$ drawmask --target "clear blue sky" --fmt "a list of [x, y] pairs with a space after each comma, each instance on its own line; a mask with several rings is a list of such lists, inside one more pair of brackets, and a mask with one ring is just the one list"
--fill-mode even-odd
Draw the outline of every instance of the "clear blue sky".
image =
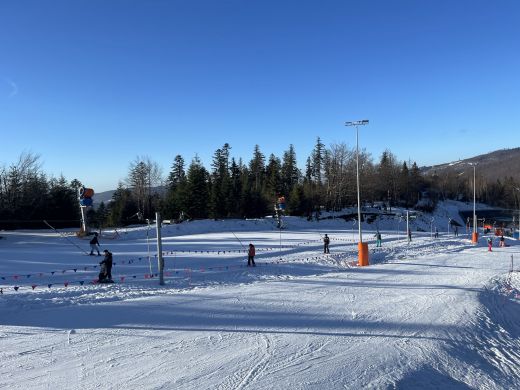
[[520, 1], [418, 1], [335, 1], [153, 0], [131, 1], [102, 0], [46, 1], [5, 0], [0, 2], [0, 130], [2, 137], [0, 164], [12, 164], [24, 150], [40, 154], [46, 173], [79, 179], [99, 192], [114, 188], [126, 175], [129, 163], [139, 156], [147, 156], [161, 164], [166, 175], [176, 154], [182, 154], [188, 163], [197, 152], [208, 168], [213, 152], [227, 141], [232, 147], [232, 155], [249, 161], [255, 143], [267, 155], [273, 153], [279, 156], [293, 143], [302, 167], [318, 136], [327, 144], [340, 141], [355, 145], [355, 130], [343, 126], [346, 120], [369, 119], [371, 124], [360, 131], [360, 144], [377, 159], [386, 147], [400, 159], [416, 161], [423, 166], [464, 158], [498, 149], [520, 146]]

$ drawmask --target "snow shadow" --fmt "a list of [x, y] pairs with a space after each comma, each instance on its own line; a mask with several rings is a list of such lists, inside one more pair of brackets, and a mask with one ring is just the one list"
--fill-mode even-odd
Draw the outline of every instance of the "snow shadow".
[[113, 329], [175, 331], [187, 332], [248, 333], [317, 335], [342, 337], [418, 339], [425, 340], [444, 340], [445, 334], [455, 331], [454, 327], [449, 325], [433, 325], [428, 323], [378, 322], [350, 318], [340, 315], [321, 315], [309, 308], [305, 311], [265, 310], [265, 305], [248, 303], [245, 298], [239, 301], [234, 295], [227, 298], [196, 294], [184, 294], [180, 302], [177, 297], [170, 297], [170, 303], [163, 298], [146, 301], [140, 300], [115, 304], [111, 303], [61, 307], [48, 309], [25, 311], [3, 316], [0, 320], [0, 325], [46, 328], [50, 331], [73, 329]]
[[481, 291], [479, 288], [459, 287], [451, 285], [432, 284], [408, 283], [404, 283], [401, 281], [396, 281], [395, 283], [389, 282], [384, 282], [379, 279], [372, 279], [364, 278], [359, 280], [351, 280], [347, 279], [337, 280], [326, 279], [321, 281], [313, 280], [306, 280], [302, 281], [296, 280], [288, 280], [283, 282], [298, 284], [309, 284], [321, 286], [333, 285], [337, 286], [370, 289], [385, 289], [424, 290], [460, 290], [477, 293]]
[[393, 261], [392, 264], [397, 264], [401, 266], [403, 265], [406, 266], [419, 266], [423, 267], [444, 268], [448, 268], [467, 269], [478, 269], [477, 267], [465, 266], [444, 265], [436, 264], [421, 263], [405, 262]]
[[402, 389], [434, 389], [457, 390], [461, 390], [472, 389], [472, 387], [449, 376], [429, 366], [423, 366], [417, 370], [406, 374], [406, 375], [389, 388]]

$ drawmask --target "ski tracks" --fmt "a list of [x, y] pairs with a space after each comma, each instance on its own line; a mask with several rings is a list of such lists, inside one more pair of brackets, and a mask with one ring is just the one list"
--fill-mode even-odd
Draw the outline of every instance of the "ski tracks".
[[258, 347], [263, 352], [255, 354], [251, 360], [261, 359], [249, 369], [243, 369], [235, 373], [230, 379], [228, 377], [229, 383], [225, 383], [218, 387], [219, 390], [240, 390], [247, 389], [250, 385], [254, 383], [257, 378], [261, 376], [270, 362], [274, 354], [274, 347], [272, 339], [268, 336], [261, 334], [259, 336]]

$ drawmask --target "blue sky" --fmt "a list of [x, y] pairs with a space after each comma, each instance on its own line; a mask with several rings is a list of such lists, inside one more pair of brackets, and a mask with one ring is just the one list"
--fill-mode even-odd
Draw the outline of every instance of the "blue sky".
[[55, 176], [62, 174], [68, 179], [77, 178], [98, 191], [112, 189], [126, 176], [129, 164], [138, 156], [147, 156], [161, 164], [166, 175], [176, 154], [181, 154], [188, 163], [197, 153], [208, 168], [214, 151], [228, 141], [234, 156], [249, 161], [255, 143], [265, 154], [280, 155], [293, 143], [302, 167], [319, 135], [325, 144], [342, 141], [354, 146], [356, 131], [343, 125], [346, 120], [369, 119], [371, 124], [360, 130], [360, 144], [376, 158], [388, 147], [399, 159], [416, 161], [420, 166], [441, 163], [500, 149], [520, 146], [520, 22], [520, 1], [304, 1], [215, 1], [127, 1], [105, 0], [45, 1], [5, 0], [0, 3], [0, 131], [3, 137], [0, 164], [10, 165], [24, 150], [40, 154], [44, 170]]

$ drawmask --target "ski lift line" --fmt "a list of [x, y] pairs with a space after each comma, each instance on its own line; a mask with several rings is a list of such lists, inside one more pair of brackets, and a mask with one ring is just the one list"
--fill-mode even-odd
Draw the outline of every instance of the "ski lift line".
[[43, 222], [57, 233], [63, 238], [65, 238], [68, 242], [76, 247], [83, 253], [87, 255], [89, 254], [89, 253], [75, 243], [71, 241], [68, 237], [60, 232], [46, 221], [47, 220], [43, 220]]
[[[236, 265], [218, 265], [209, 267], [189, 268], [173, 268], [165, 270], [165, 276], [174, 279], [183, 276], [176, 276], [183, 272], [191, 278], [192, 272], [205, 273], [209, 271], [223, 271], [227, 272], [246, 267], [245, 263]], [[257, 262], [257, 266], [269, 266], [273, 265], [293, 263], [301, 261], [318, 260], [326, 259], [330, 257], [337, 261], [340, 266], [343, 257], [347, 257], [346, 254], [337, 254], [337, 260], [330, 256], [323, 255], [290, 260], [281, 258], [268, 262]], [[158, 273], [143, 274], [145, 275], [130, 274], [118, 275], [119, 283], [123, 283], [127, 280], [149, 280], [159, 277]], [[51, 288], [52, 286], [57, 287], [58, 283], [35, 284], [23, 285], [25, 284], [17, 284], [13, 286], [7, 285], [2, 286], [2, 289], [12, 287], [18, 292], [20, 288], [29, 290], [30, 286], [32, 291], [39, 287], [46, 287]], [[99, 284], [96, 279], [88, 280], [83, 279], [81, 280], [67, 280], [59, 283], [59, 285], [63, 284], [65, 288], [77, 283], [81, 286], [95, 285]], [[345, 262], [345, 268], [351, 268], [356, 265], [356, 261]]]
[[231, 231], [231, 232], [239, 242], [243, 249], [246, 250], [244, 246], [241, 241], [233, 231]]
[[[337, 253], [332, 256], [328, 255], [313, 256], [304, 258], [290, 259], [281, 258], [268, 262], [259, 262], [256, 264], [267, 266], [288, 263], [294, 263], [300, 261], [319, 260], [329, 258], [335, 259], [339, 265], [343, 265], [342, 263], [343, 259], [350, 258], [352, 253], [343, 252], [345, 253]], [[172, 272], [177, 275], [182, 271], [187, 272], [191, 281], [191, 274], [193, 271], [203, 273], [210, 271], [227, 271], [245, 267], [244, 263], [239, 265], [223, 265], [207, 267], [200, 267], [199, 269], [189, 268], [169, 269], [165, 270], [165, 276], [172, 276]], [[95, 280], [75, 280], [62, 282], [65, 288], [74, 283], [78, 283], [82, 286], [91, 284], [98, 284]], [[135, 280], [139, 280], [143, 279], [134, 274], [127, 274], [118, 276], [122, 284], [126, 279]], [[158, 276], [160, 274], [149, 273], [151, 274], [144, 274], [144, 279], [148, 280]], [[345, 267], [350, 268], [355, 267], [357, 263], [356, 261], [345, 262]], [[22, 286], [19, 285], [15, 286], [4, 286], [7, 287], [13, 287], [17, 292]], [[33, 290], [40, 285], [33, 284], [29, 285]], [[51, 283], [46, 285], [49, 288], [58, 283]], [[1, 278], [5, 280], [5, 276]], [[95, 269], [97, 266], [93, 266]]]
[[[95, 265], [83, 265], [78, 267], [57, 271], [33, 272], [28, 274], [22, 273], [11, 275], [6, 275], [0, 276], [1, 280], [6, 280], [6, 278], [14, 278], [15, 280], [23, 277], [28, 278], [34, 276], [44, 277], [42, 275], [49, 275], [53, 276], [62, 275], [69, 271], [73, 271], [75, 273], [79, 270], [88, 271], [89, 267], [94, 270], [99, 266]], [[226, 253], [226, 251], [215, 251], [217, 250], [209, 251], [180, 251], [167, 251], [163, 252], [164, 257], [169, 255], [175, 256], [179, 253], [199, 253], [203, 254], [216, 253]], [[126, 260], [114, 261], [112, 265], [129, 265], [147, 259], [147, 257], [140, 257]], [[297, 248], [303, 245], [315, 242], [321, 242], [318, 240], [311, 240], [298, 245], [290, 246], [284, 246], [285, 249], [292, 249]], [[347, 256], [351, 254], [348, 252], [337, 252], [332, 255], [335, 256]], [[273, 247], [274, 248], [259, 248], [258, 251], [272, 251], [277, 249]], [[241, 251], [229, 250], [228, 253], [242, 253]], [[328, 256], [319, 256], [317, 257], [311, 257], [311, 259], [316, 259]], [[339, 239], [335, 238], [336, 241], [351, 241], [349, 240]], [[243, 253], [247, 252], [245, 249]], [[56, 231], [59, 235], [60, 232]], [[157, 257], [157, 254], [153, 255]], [[307, 261], [310, 258], [306, 258]]]
[[[61, 270], [59, 271], [34, 272], [26, 274], [24, 273], [20, 273], [8, 275], [0, 275], [0, 279], [4, 281], [11, 279], [16, 280], [34, 278], [38, 277], [41, 278], [45, 276], [49, 277], [52, 276], [62, 276], [73, 271], [73, 274], [82, 275], [82, 271], [89, 272], [93, 272], [100, 266], [96, 265], [84, 265], [74, 268]], [[340, 258], [343, 257], [348, 257], [352, 254], [349, 252], [337, 252], [327, 256], [323, 255], [317, 256], [305, 257], [304, 260], [314, 260], [323, 258], [334, 257]], [[147, 258], [138, 258], [136, 259], [122, 260], [113, 262], [113, 266], [131, 265], [139, 261], [145, 260]], [[234, 265], [220, 266], [212, 265], [211, 267], [207, 267], [207, 269], [218, 267], [234, 267]], [[285, 262], [294, 262], [302, 259], [288, 260]], [[279, 262], [277, 256], [272, 256], [272, 258], [276, 258], [275, 262]], [[270, 264], [274, 262], [270, 262], [265, 264]], [[129, 275], [120, 275], [124, 277]], [[149, 273], [153, 275], [153, 272]]]

